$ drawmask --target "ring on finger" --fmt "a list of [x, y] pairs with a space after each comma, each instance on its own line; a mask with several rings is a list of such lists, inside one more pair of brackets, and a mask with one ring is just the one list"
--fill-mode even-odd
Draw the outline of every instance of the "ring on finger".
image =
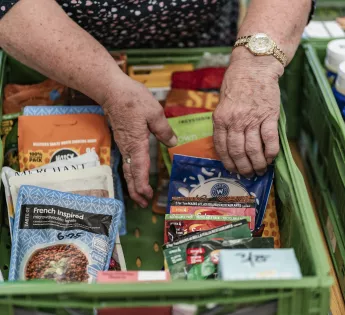
[[131, 164], [131, 158], [130, 157], [126, 157], [125, 159], [124, 157], [124, 163], [127, 164]]

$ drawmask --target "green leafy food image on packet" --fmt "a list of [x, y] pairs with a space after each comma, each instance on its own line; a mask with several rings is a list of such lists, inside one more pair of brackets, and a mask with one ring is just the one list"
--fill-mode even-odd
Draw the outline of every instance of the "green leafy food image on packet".
[[190, 242], [206, 242], [211, 240], [215, 240], [222, 239], [227, 240], [249, 238], [251, 237], [251, 232], [248, 226], [247, 220], [242, 220], [237, 222], [219, 227], [211, 230], [197, 233], [193, 233], [180, 238], [178, 241], [170, 243], [163, 245], [163, 252], [166, 264], [173, 280], [182, 279], [187, 279], [187, 247]]
[[[213, 134], [212, 112], [208, 112], [206, 113], [202, 113], [183, 116], [168, 119], [169, 124], [178, 138], [178, 145], [180, 145], [204, 138], [214, 135]], [[161, 144], [161, 150], [164, 162], [167, 168], [170, 176], [172, 165], [168, 151], [168, 149], [165, 145]]]

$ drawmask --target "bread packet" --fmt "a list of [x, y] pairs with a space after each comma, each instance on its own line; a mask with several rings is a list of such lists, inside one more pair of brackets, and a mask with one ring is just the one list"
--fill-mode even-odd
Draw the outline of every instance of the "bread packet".
[[37, 116], [19, 116], [19, 121], [18, 134], [19, 138], [18, 142], [20, 169], [22, 171], [32, 169], [56, 161], [70, 159], [85, 153], [94, 151], [99, 155], [101, 164], [110, 165], [110, 152], [111, 140], [110, 131], [105, 117], [97, 114], [69, 114], [67, 115]]
[[108, 269], [116, 237], [118, 233], [118, 226], [123, 206], [122, 202], [109, 198], [102, 198], [78, 195], [32, 186], [23, 185], [19, 191], [12, 247], [9, 277], [10, 281], [42, 279], [48, 279], [63, 283], [76, 282], [83, 282], [90, 283], [96, 280], [97, 273]]
[[169, 214], [170, 208], [170, 203], [173, 197], [201, 197], [205, 198], [220, 197], [243, 196], [251, 196], [255, 197], [256, 203], [256, 221], [255, 228], [258, 229], [262, 224], [270, 191], [272, 184], [274, 173], [274, 165], [269, 165], [266, 173], [262, 176], [256, 176], [252, 178], [247, 178], [239, 174], [230, 172], [226, 170], [221, 161], [210, 159], [199, 158], [180, 155], [174, 155], [173, 166], [170, 180], [168, 197], [169, 205], [166, 210]]

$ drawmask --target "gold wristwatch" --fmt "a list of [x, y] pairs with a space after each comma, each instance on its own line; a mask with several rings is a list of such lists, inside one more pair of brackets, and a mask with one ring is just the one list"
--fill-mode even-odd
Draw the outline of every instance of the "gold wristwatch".
[[247, 36], [239, 37], [235, 43], [234, 48], [241, 46], [245, 46], [250, 52], [256, 56], [264, 56], [271, 55], [275, 57], [279, 62], [281, 62], [284, 67], [287, 65], [287, 57], [281, 49], [277, 47], [277, 45], [267, 34], [263, 33], [258, 33], [253, 35]]

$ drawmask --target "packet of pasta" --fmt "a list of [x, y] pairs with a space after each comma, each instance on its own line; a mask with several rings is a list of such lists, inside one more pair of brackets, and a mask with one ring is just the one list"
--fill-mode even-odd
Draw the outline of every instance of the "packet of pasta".
[[100, 158], [101, 164], [110, 165], [111, 138], [109, 128], [105, 117], [95, 114], [70, 114], [68, 115], [36, 116], [23, 116], [19, 117], [19, 121], [18, 134], [19, 138], [18, 143], [20, 170], [23, 171], [35, 168], [51, 162], [62, 160], [68, 160], [88, 152], [96, 152]]

